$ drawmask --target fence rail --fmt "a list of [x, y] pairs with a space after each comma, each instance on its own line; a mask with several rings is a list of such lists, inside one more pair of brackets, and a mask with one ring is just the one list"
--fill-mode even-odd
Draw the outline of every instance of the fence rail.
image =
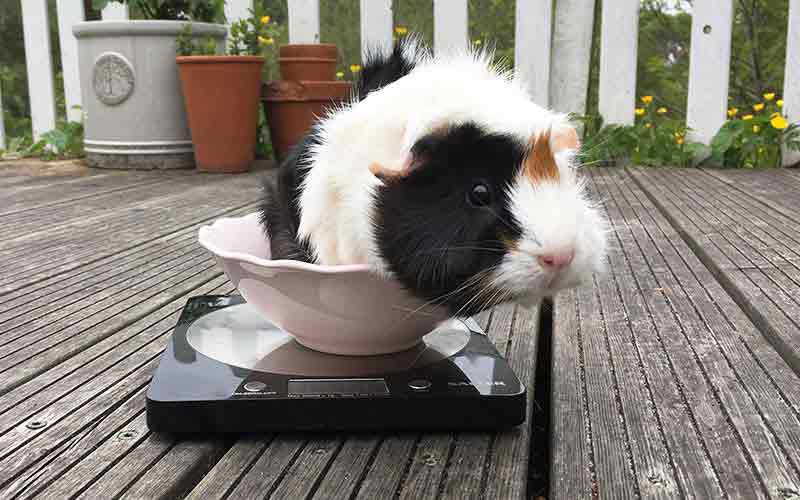
[[[515, 69], [527, 82], [533, 99], [540, 104], [565, 112], [585, 113], [595, 9], [594, 0], [559, 0], [553, 10], [551, 0], [516, 0]], [[733, 10], [733, 0], [696, 0], [693, 4], [687, 111], [687, 125], [694, 130], [695, 139], [707, 144], [726, 118]], [[599, 90], [599, 111], [607, 123], [631, 124], [634, 120], [639, 0], [606, 0], [602, 6]], [[22, 9], [33, 135], [37, 138], [44, 132], [55, 127], [56, 120], [52, 63], [46, 0], [20, 0]], [[74, 109], [81, 101], [76, 42], [71, 30], [72, 25], [83, 20], [83, 0], [56, 0], [67, 111], [69, 120], [79, 119], [81, 113]], [[800, 121], [800, 0], [789, 0], [785, 79], [783, 93], [786, 111], [791, 121]], [[463, 45], [468, 41], [468, 0], [434, 0], [434, 50]], [[362, 55], [369, 44], [391, 44], [393, 33], [392, 0], [359, 0]], [[320, 21], [319, 0], [288, 0], [290, 43], [314, 43], [320, 40]], [[227, 0], [226, 13], [230, 23], [245, 16], [253, 0]], [[103, 20], [128, 19], [127, 6], [114, 3], [102, 11]], [[786, 163], [798, 162], [798, 155], [787, 156]], [[0, 148], [6, 143], [0, 122]], [[2, 107], [2, 92], [0, 88], [0, 111]]]

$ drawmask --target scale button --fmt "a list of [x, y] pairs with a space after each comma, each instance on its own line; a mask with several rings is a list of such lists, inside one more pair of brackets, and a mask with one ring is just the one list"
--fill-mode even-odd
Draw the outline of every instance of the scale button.
[[262, 382], [258, 381], [252, 381], [244, 384], [244, 389], [249, 392], [260, 392], [266, 388], [266, 384]]
[[432, 385], [430, 381], [422, 379], [411, 380], [408, 385], [412, 390], [417, 391], [427, 391]]

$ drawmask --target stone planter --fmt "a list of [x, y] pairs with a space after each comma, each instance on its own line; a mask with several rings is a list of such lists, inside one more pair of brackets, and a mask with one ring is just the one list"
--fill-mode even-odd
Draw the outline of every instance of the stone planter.
[[[191, 137], [184, 105], [176, 60], [175, 40], [185, 23], [178, 21], [95, 21], [78, 23], [73, 28], [78, 44], [85, 136], [84, 144], [88, 163], [94, 167], [158, 169], [191, 168], [195, 165]], [[192, 23], [193, 36], [205, 38], [210, 36], [218, 40], [218, 51], [222, 52], [227, 31], [224, 25], [202, 23]]]

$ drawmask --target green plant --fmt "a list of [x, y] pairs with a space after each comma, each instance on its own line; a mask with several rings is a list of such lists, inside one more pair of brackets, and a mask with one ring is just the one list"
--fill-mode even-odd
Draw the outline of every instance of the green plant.
[[682, 122], [670, 116], [668, 108], [654, 105], [652, 96], [642, 96], [642, 106], [635, 109], [636, 120], [634, 125], [603, 125], [601, 117], [589, 115], [575, 118], [585, 124], [585, 141], [579, 157], [582, 164], [608, 164], [629, 159], [633, 164], [651, 166], [691, 166], [695, 164], [699, 153], [704, 147], [700, 144], [687, 140], [688, 130]]
[[28, 137], [12, 138], [9, 142], [9, 147], [4, 156], [22, 157], [37, 156], [45, 160], [65, 159], [78, 158], [84, 156], [83, 146], [84, 132], [82, 122], [59, 120], [55, 128], [42, 134], [39, 140], [32, 144]]
[[[262, 6], [258, 4], [253, 8], [249, 9], [250, 16], [239, 20], [231, 25], [228, 47], [228, 55], [264, 55], [269, 49], [275, 47], [275, 41], [279, 36], [282, 28], [272, 21], [271, 17], [265, 13]], [[176, 39], [176, 51], [179, 56], [214, 55], [217, 53], [217, 43], [212, 37], [201, 39], [192, 36], [192, 28], [191, 23], [187, 23], [183, 28]]]
[[141, 13], [144, 18], [160, 20], [184, 20], [191, 21], [225, 23], [224, 8], [225, 0], [92, 0], [92, 8], [96, 10], [102, 10], [110, 3], [126, 3]]
[[0, 159], [9, 159], [23, 157], [30, 146], [30, 141], [29, 137], [19, 136], [17, 137], [10, 137], [7, 141], [6, 149], [0, 149]]
[[752, 106], [753, 111], [740, 115], [738, 107], [733, 107], [728, 110], [729, 119], [720, 129], [712, 140], [711, 144], [712, 154], [711, 159], [715, 164], [726, 167], [742, 167], [747, 168], [780, 166], [782, 146], [793, 151], [800, 151], [800, 126], [796, 123], [790, 124], [783, 114], [783, 103], [780, 99], [776, 100], [774, 91], [763, 94], [764, 101], [756, 103]]
[[217, 42], [214, 38], [210, 37], [203, 39], [193, 37], [192, 32], [192, 23], [186, 23], [176, 39], [176, 53], [180, 56], [209, 55], [213, 55], [217, 54]]
[[263, 55], [275, 47], [275, 40], [280, 36], [280, 28], [266, 12], [260, 2], [257, 2], [254, 8], [249, 9], [250, 16], [233, 23], [230, 28], [229, 55]]

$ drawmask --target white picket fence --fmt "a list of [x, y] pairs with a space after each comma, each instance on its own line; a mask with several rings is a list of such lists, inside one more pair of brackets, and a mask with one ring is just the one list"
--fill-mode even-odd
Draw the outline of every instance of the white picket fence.
[[[560, 111], [583, 113], [585, 109], [595, 0], [558, 0], [554, 11], [551, 0], [516, 0], [515, 52], [516, 70], [525, 78], [535, 101]], [[694, 0], [686, 125], [694, 130], [695, 139], [707, 144], [726, 118], [733, 9], [733, 0]], [[639, 0], [605, 0], [602, 8], [599, 89], [599, 110], [607, 123], [631, 124], [634, 119]], [[55, 126], [54, 86], [46, 0], [16, 0], [22, 2], [22, 8], [33, 131], [35, 137]], [[77, 43], [71, 31], [72, 24], [83, 20], [83, 0], [57, 0], [61, 53], [64, 71], [64, 88], [69, 119], [79, 119], [80, 112], [71, 108], [80, 104], [80, 81], [77, 69]], [[790, 0], [787, 27], [786, 75], [782, 94], [790, 121], [800, 121], [800, 0]], [[468, 0], [434, 0], [434, 50], [463, 45], [468, 41]], [[393, 35], [392, 0], [360, 0], [362, 52], [370, 44], [391, 44]], [[289, 0], [289, 40], [294, 43], [319, 43], [319, 0]], [[252, 0], [227, 0], [226, 15], [231, 22], [245, 16]], [[103, 19], [127, 19], [128, 7], [114, 3], [102, 12]], [[0, 148], [5, 144], [2, 124], [0, 119]], [[0, 88], [0, 111], [2, 107], [2, 92]]]

